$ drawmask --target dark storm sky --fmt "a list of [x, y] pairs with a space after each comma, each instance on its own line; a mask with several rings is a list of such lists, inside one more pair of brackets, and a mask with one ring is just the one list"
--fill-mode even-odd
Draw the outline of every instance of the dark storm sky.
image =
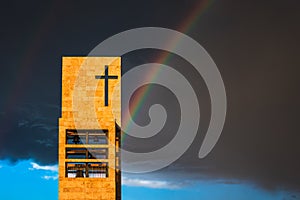
[[[300, 4], [297, 0], [277, 1], [246, 1], [230, 0], [226, 1], [216, 0], [202, 15], [191, 30], [186, 34], [199, 42], [209, 53], [216, 63], [222, 75], [226, 89], [228, 101], [228, 111], [225, 125], [221, 138], [209, 156], [202, 160], [197, 159], [200, 142], [195, 142], [182, 158], [163, 171], [164, 176], [200, 178], [211, 178], [254, 182], [266, 188], [286, 187], [293, 189], [300, 188], [300, 144], [299, 125], [300, 97], [299, 91], [300, 79], [299, 38]], [[109, 36], [129, 29], [148, 26], [163, 27], [177, 30], [182, 24], [199, 1], [155, 1], [35, 1], [13, 1], [2, 3], [0, 10], [1, 32], [0, 87], [1, 96], [0, 103], [0, 158], [14, 161], [31, 158], [42, 164], [57, 163], [57, 119], [60, 115], [61, 55], [86, 55], [98, 44]], [[125, 56], [123, 62], [128, 66], [154, 60], [155, 52], [138, 54]], [[163, 92], [164, 88], [156, 87], [152, 90], [152, 98], [145, 103], [144, 110], [160, 96], [166, 99], [174, 98], [171, 93]], [[200, 103], [204, 108], [204, 113], [209, 114], [209, 109], [205, 107], [210, 101], [204, 96]], [[197, 84], [198, 77], [190, 74], [194, 89], [203, 90]], [[139, 146], [138, 142], [128, 138], [127, 148], [131, 149], [133, 144]], [[175, 99], [166, 111], [176, 113], [171, 105], [177, 106]], [[202, 141], [204, 128], [200, 131], [195, 141]], [[161, 135], [164, 143], [173, 136]], [[168, 64], [184, 62], [175, 58]], [[204, 118], [203, 127], [207, 126], [208, 117]], [[148, 148], [146, 143], [138, 148]]]

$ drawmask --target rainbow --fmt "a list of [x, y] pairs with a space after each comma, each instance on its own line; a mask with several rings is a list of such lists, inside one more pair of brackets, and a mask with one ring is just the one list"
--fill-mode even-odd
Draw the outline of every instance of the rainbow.
[[[28, 86], [28, 82], [32, 79], [34, 70], [34, 65], [37, 60], [38, 55], [39, 57], [39, 52], [43, 45], [43, 43], [47, 37], [51, 32], [51, 28], [55, 25], [55, 16], [53, 10], [62, 6], [58, 0], [51, 2], [48, 6], [49, 9], [45, 13], [39, 20], [34, 29], [31, 35], [29, 36], [25, 46], [20, 46], [20, 56], [17, 55], [16, 59], [18, 59], [17, 62], [18, 67], [16, 69], [16, 73], [13, 80], [11, 81], [15, 83], [10, 85], [9, 92], [3, 100], [3, 111], [6, 113], [11, 113], [11, 110], [15, 108], [17, 105], [22, 103], [20, 100], [24, 95], [26, 91], [26, 86]], [[8, 126], [7, 124], [3, 124], [3, 122], [0, 122], [0, 125], [2, 128]]]
[[[194, 8], [187, 17], [181, 24], [177, 30], [182, 33], [188, 34], [197, 24], [200, 18], [211, 5], [213, 4], [214, 0], [200, 0], [200, 1], [196, 3], [196, 5], [192, 7]], [[143, 104], [144, 106], [145, 101], [149, 95], [152, 87], [151, 84], [139, 90], [133, 102], [132, 102], [134, 106], [133, 107], [132, 111], [131, 116], [133, 120], [136, 119], [137, 115], [141, 109], [140, 109]], [[169, 52], [163, 51], [158, 58], [154, 63], [167, 64], [170, 59], [172, 54]], [[154, 81], [157, 75], [160, 71], [160, 68], [155, 68], [151, 70], [151, 71], [144, 79], [149, 81], [150, 80]], [[129, 130], [130, 124], [130, 116], [125, 116], [123, 121], [122, 119], [122, 128], [125, 133]], [[177, 40], [173, 40], [167, 45], [169, 45], [168, 49], [175, 49], [179, 42], [181, 41]], [[123, 136], [121, 141], [123, 142], [126, 134], [121, 135]]]

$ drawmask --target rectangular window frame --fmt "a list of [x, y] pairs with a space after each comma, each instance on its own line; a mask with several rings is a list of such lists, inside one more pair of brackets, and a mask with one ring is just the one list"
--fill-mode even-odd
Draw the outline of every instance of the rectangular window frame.
[[66, 159], [108, 159], [108, 148], [99, 148], [95, 147], [89, 148], [81, 148], [67, 147], [66, 150]]
[[67, 145], [107, 145], [108, 143], [109, 138], [107, 137], [109, 136], [108, 131], [107, 129], [66, 129], [66, 141], [65, 141]]
[[[109, 172], [108, 162], [66, 162], [65, 165], [65, 177], [68, 178], [108, 178], [108, 170]], [[75, 176], [79, 174], [83, 176], [77, 177]], [[78, 172], [79, 170], [83, 171], [79, 173]]]

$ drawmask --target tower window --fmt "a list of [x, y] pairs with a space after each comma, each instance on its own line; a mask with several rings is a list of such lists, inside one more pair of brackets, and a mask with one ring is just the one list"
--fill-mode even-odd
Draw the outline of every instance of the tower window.
[[107, 178], [108, 176], [108, 163], [106, 162], [102, 162], [88, 163], [84, 162], [80, 163], [71, 162], [67, 162], [66, 165], [66, 177], [71, 178]]
[[108, 149], [106, 148], [87, 148], [89, 149], [83, 148], [66, 148], [66, 159], [108, 159]]
[[108, 144], [108, 130], [104, 129], [96, 130], [81, 130], [71, 129], [67, 129], [66, 132], [66, 144]]

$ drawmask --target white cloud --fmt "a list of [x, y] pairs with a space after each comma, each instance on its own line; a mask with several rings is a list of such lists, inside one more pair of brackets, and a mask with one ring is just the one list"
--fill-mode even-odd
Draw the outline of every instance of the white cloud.
[[58, 179], [58, 175], [50, 176], [46, 175], [42, 177], [43, 179], [48, 180], [54, 180]]
[[[43, 176], [40, 178], [47, 180], [57, 180], [58, 178], [58, 173], [57, 175], [58, 170], [58, 166], [56, 165], [52, 165], [46, 166], [48, 165], [43, 166], [33, 162], [29, 163], [33, 166], [32, 167], [28, 169], [31, 170], [43, 170], [47, 171], [46, 174], [48, 174]], [[51, 175], [48, 175], [49, 174]]]
[[29, 168], [29, 170], [44, 170], [56, 172], [58, 171], [58, 169], [57, 165], [47, 166], [48, 165], [44, 166], [38, 165], [37, 163], [31, 162], [32, 168]]
[[148, 188], [165, 189], [179, 189], [180, 187], [180, 185], [173, 182], [164, 181], [158, 180], [154, 180], [136, 179], [138, 178], [132, 179], [124, 177], [122, 179], [122, 185], [134, 187], [144, 187]]

